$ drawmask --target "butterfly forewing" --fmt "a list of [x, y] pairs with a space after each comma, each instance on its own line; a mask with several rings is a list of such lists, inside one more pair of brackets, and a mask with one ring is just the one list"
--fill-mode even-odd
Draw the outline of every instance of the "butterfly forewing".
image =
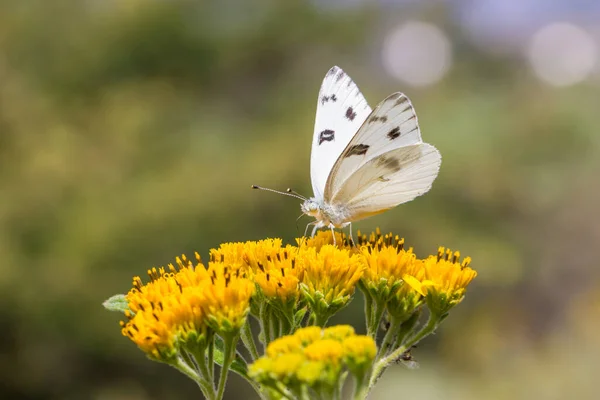
[[325, 192], [325, 186], [334, 164], [353, 136], [359, 129], [371, 112], [370, 108], [356, 85], [348, 75], [339, 67], [334, 67], [329, 70], [324, 79], [319, 93], [311, 157], [311, 179], [315, 197], [322, 199]]
[[346, 193], [340, 193], [345, 182], [370, 161], [383, 154], [402, 147], [422, 143], [417, 117], [411, 102], [404, 94], [398, 92], [389, 96], [378, 105], [368, 117], [340, 155], [332, 169], [325, 188], [324, 197], [327, 202], [347, 202]]
[[344, 201], [350, 214], [349, 220], [356, 221], [378, 213], [412, 200], [428, 191], [437, 176], [441, 163], [441, 155], [434, 146], [426, 143], [421, 143], [389, 151], [370, 160], [344, 182], [338, 193], [338, 197]]

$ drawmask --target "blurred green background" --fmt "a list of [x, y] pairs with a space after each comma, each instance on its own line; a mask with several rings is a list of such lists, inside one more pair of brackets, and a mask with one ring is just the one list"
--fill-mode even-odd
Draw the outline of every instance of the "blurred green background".
[[[296, 1], [74, 0], [34, 1], [2, 0], [0, 8], [0, 399], [196, 399], [201, 396], [194, 383], [169, 367], [151, 362], [119, 332], [119, 315], [105, 311], [100, 303], [112, 294], [127, 292], [133, 276], [196, 250], [203, 255], [221, 242], [280, 237], [289, 242], [301, 234], [308, 219], [294, 222], [300, 213], [298, 201], [250, 190], [251, 183], [310, 194], [309, 157], [317, 94], [324, 73], [337, 64], [353, 77], [372, 106], [395, 90], [407, 92], [418, 111], [424, 140], [435, 145], [444, 156], [440, 174], [427, 196], [355, 225], [360, 230], [393, 230], [425, 257], [443, 244], [471, 256], [478, 274], [465, 299], [434, 337], [428, 338], [414, 353], [421, 369], [390, 368], [371, 398], [472, 399], [596, 399], [600, 362], [600, 264], [598, 254], [600, 239], [600, 65], [599, 7], [595, 1]], [[337, 319], [362, 327], [362, 311], [358, 300]], [[234, 377], [228, 387], [230, 398], [249, 398], [249, 386]]]

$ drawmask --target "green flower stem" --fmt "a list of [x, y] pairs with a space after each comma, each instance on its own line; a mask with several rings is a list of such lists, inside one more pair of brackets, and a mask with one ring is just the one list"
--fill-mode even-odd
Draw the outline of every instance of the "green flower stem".
[[362, 282], [359, 282], [359, 287], [361, 290], [363, 294], [365, 301], [364, 309], [365, 311], [365, 319], [367, 331], [369, 331], [370, 323], [371, 325], [372, 313], [372, 308], [373, 300], [367, 289], [363, 286]]
[[262, 303], [260, 309], [260, 317], [261, 329], [264, 339], [264, 348], [266, 348], [272, 339], [271, 335], [271, 331], [270, 324], [271, 326], [270, 317], [270, 313], [265, 302]]
[[275, 340], [278, 336], [277, 334], [278, 328], [278, 321], [275, 314], [272, 309], [268, 311], [269, 317], [269, 321], [268, 328], [270, 333], [270, 337], [271, 341]]
[[397, 333], [398, 328], [401, 326], [400, 321], [396, 318], [391, 318], [390, 323], [380, 347], [379, 348], [377, 355], [375, 359], [376, 361], [380, 359], [386, 355], [392, 344]]
[[308, 316], [305, 327], [311, 326], [315, 326], [316, 324], [316, 317], [314, 312], [310, 311], [308, 315]]
[[[293, 400], [298, 398], [300, 396], [297, 396], [289, 390], [286, 386], [281, 383], [279, 383], [274, 386], [272, 386], [273, 389], [282, 396], [282, 399], [286, 399]], [[307, 400], [311, 400], [308, 397]], [[304, 400], [304, 397], [300, 397], [303, 399]]]
[[315, 316], [315, 325], [321, 327], [325, 327], [328, 320], [329, 320], [330, 316], [326, 313], [316, 313]]
[[367, 395], [368, 395], [369, 389], [368, 385], [364, 385], [366, 380], [364, 376], [359, 378], [355, 376], [355, 385], [353, 393], [353, 399], [356, 400], [362, 400], [366, 399]]
[[235, 357], [236, 349], [236, 344], [239, 338], [239, 332], [234, 334], [229, 334], [223, 335], [224, 346], [223, 353], [223, 362], [222, 367], [220, 373], [217, 392], [216, 400], [222, 400], [229, 370], [229, 369]]
[[416, 334], [408, 340], [406, 344], [401, 346], [390, 354], [375, 363], [369, 382], [369, 391], [373, 388], [377, 381], [381, 376], [386, 368], [393, 363], [409, 349], [425, 337], [434, 332], [437, 327], [438, 327], [440, 318], [434, 314], [430, 314], [427, 324]]
[[202, 376], [202, 373], [198, 364], [192, 354], [191, 354], [187, 351], [182, 349], [180, 352], [180, 356], [181, 356], [183, 362], [187, 364], [188, 366], [193, 368], [199, 375], [200, 376]]
[[286, 309], [287, 310], [281, 312], [280, 334], [281, 336], [291, 334], [293, 330], [294, 318], [294, 312], [293, 308], [288, 309], [290, 310]]
[[214, 337], [213, 335], [208, 345], [207, 366], [210, 381], [214, 383], [214, 348], [215, 346], [214, 341]]
[[259, 396], [261, 400], [268, 400], [268, 399], [264, 393], [263, 393], [259, 384], [251, 379], [246, 375], [238, 373], [238, 376], [242, 377], [246, 382], [250, 384], [255, 391]]
[[285, 328], [284, 327], [284, 322], [285, 318], [282, 314], [282, 313], [277, 311], [275, 312], [276, 318], [276, 324], [275, 326], [276, 330], [275, 337], [278, 338], [282, 336]]
[[[197, 346], [189, 349], [193, 363], [197, 369], [202, 379], [210, 383], [213, 393], [215, 392], [213, 381], [213, 375], [211, 372], [213, 367], [212, 360], [207, 359], [206, 352], [207, 354], [207, 347], [210, 354], [214, 347], [214, 334], [210, 334], [207, 338], [207, 343], [206, 347], [203, 345]], [[185, 352], [181, 352], [183, 357], [190, 356]], [[209, 360], [212, 363], [208, 365]]]
[[211, 382], [209, 382], [204, 379], [186, 362], [181, 358], [177, 358], [177, 362], [170, 364], [175, 368], [196, 382], [202, 391], [204, 396], [209, 400], [216, 400], [214, 387]]
[[365, 297], [365, 320], [367, 325], [366, 327], [368, 331], [370, 324], [371, 326], [371, 321], [373, 310], [373, 300], [369, 294], [370, 293], [363, 292], [363, 293]]
[[400, 347], [403, 343], [405, 339], [415, 328], [419, 320], [421, 313], [421, 309], [417, 309], [413, 314], [413, 315], [401, 324], [400, 330], [396, 338], [395, 348]]
[[308, 388], [305, 384], [304, 386], [302, 386], [300, 395], [298, 397], [302, 400], [311, 400], [311, 397], [309, 393]]
[[385, 308], [382, 302], [378, 301], [374, 301], [371, 305], [372, 308], [371, 313], [371, 317], [368, 324], [367, 329], [367, 335], [371, 336], [376, 342], [380, 322], [384, 312]]
[[241, 338], [243, 343], [248, 350], [253, 362], [260, 357], [258, 353], [257, 348], [252, 332], [249, 318], [247, 318], [245, 323], [242, 327], [241, 332]]

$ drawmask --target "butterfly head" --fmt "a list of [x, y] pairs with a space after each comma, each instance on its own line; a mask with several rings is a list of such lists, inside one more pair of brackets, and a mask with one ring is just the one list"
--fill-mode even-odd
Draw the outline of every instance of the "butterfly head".
[[319, 219], [321, 212], [321, 206], [314, 197], [309, 199], [307, 199], [302, 203], [301, 208], [302, 212], [308, 215], [316, 218]]

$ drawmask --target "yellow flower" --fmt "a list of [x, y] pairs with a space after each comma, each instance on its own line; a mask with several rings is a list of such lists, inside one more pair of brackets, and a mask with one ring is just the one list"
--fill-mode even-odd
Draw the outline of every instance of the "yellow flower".
[[123, 335], [128, 337], [143, 351], [150, 357], [154, 359], [166, 361], [175, 359], [177, 351], [175, 342], [176, 335], [169, 324], [161, 320], [156, 321], [152, 321], [152, 312], [143, 311], [137, 314], [133, 317], [127, 310], [125, 316], [131, 319], [127, 322], [121, 322], [122, 330]]
[[337, 325], [330, 327], [323, 329], [323, 339], [332, 339], [336, 340], [341, 341], [348, 337], [354, 336], [355, 332], [354, 328], [349, 325]]
[[168, 361], [175, 357], [179, 346], [179, 340], [201, 340], [206, 332], [206, 328], [203, 311], [200, 307], [201, 300], [193, 293], [194, 285], [204, 281], [209, 277], [199, 268], [194, 269], [191, 263], [183, 256], [177, 259], [179, 271], [169, 264], [169, 273], [163, 268], [158, 269], [154, 268], [148, 271], [151, 280], [148, 284], [144, 285], [139, 277], [135, 277], [132, 290], [126, 295], [130, 311], [125, 312], [128, 322], [122, 322], [122, 332], [152, 358]]
[[363, 281], [368, 288], [378, 297], [385, 299], [402, 283], [402, 276], [413, 272], [415, 268], [416, 257], [411, 249], [404, 250], [404, 240], [390, 234], [383, 237], [380, 236], [376, 241], [370, 242], [362, 247], [362, 254], [366, 262], [367, 267], [363, 275]]
[[313, 248], [318, 251], [325, 245], [333, 245], [334, 241], [333, 239], [335, 234], [335, 242], [338, 247], [342, 248], [351, 249], [352, 245], [346, 235], [340, 232], [336, 231], [332, 234], [331, 231], [318, 231], [315, 236], [310, 238], [306, 237], [298, 238], [296, 240], [298, 247], [303, 248]]
[[206, 280], [198, 288], [199, 294], [203, 297], [202, 309], [205, 313], [208, 325], [217, 332], [226, 333], [233, 333], [238, 331], [244, 323], [249, 310], [250, 299], [254, 291], [255, 287], [251, 280], [240, 276], [242, 269], [238, 267], [232, 267], [221, 262], [210, 262], [207, 270], [210, 280]]
[[383, 235], [378, 231], [371, 234], [369, 238], [361, 236], [359, 240], [362, 245], [362, 254], [365, 259], [367, 267], [362, 279], [363, 287], [376, 303], [384, 304], [390, 315], [401, 321], [407, 319], [423, 301], [422, 295], [410, 285], [405, 282], [405, 277], [423, 278], [424, 272], [412, 249], [404, 250], [404, 240], [390, 234]]
[[287, 248], [276, 253], [276, 257], [267, 259], [258, 262], [259, 268], [254, 271], [253, 277], [256, 284], [260, 287], [263, 294], [268, 298], [275, 298], [279, 299], [284, 303], [290, 301], [297, 302], [300, 293], [299, 288], [299, 283], [303, 273], [302, 268], [298, 267], [296, 261]]
[[218, 261], [229, 264], [243, 264], [244, 260], [244, 255], [247, 243], [239, 242], [230, 242], [226, 243], [222, 243], [217, 249], [210, 249], [209, 254], [209, 261], [214, 262]]
[[321, 327], [315, 326], [308, 326], [310, 327], [301, 328], [296, 331], [293, 336], [297, 338], [304, 347], [318, 340], [322, 337], [323, 331]]
[[281, 250], [286, 249], [291, 252], [290, 245], [283, 247], [281, 238], [276, 238], [274, 239], [266, 239], [255, 242], [246, 242], [246, 246], [244, 254], [246, 261], [253, 269], [257, 269], [257, 263], [266, 261], [272, 258], [277, 258]]
[[361, 363], [370, 363], [376, 357], [377, 348], [374, 341], [371, 337], [364, 335], [353, 335], [344, 339], [342, 343], [345, 358], [352, 358]]
[[304, 273], [301, 286], [304, 296], [317, 318], [317, 325], [323, 325], [328, 318], [348, 303], [354, 293], [355, 285], [361, 277], [365, 267], [362, 258], [358, 255], [352, 255], [348, 249], [340, 249], [332, 245], [323, 245], [319, 251], [314, 248], [301, 248], [296, 258], [297, 262], [303, 269]]
[[253, 363], [249, 366], [248, 371], [249, 376], [257, 380], [258, 381], [262, 381], [266, 380], [270, 376], [273, 369], [273, 363], [274, 363], [273, 359], [266, 357], [262, 357], [258, 359]]
[[437, 256], [431, 256], [421, 262], [421, 267], [423, 271], [423, 278], [411, 277], [413, 278], [405, 277], [407, 283], [417, 291], [427, 297], [427, 303], [431, 311], [443, 315], [451, 308], [463, 300], [468, 284], [476, 277], [477, 273], [469, 267], [471, 258], [467, 257], [460, 263], [460, 252], [453, 252], [440, 246]]
[[321, 379], [323, 375], [325, 368], [325, 363], [318, 361], [307, 361], [299, 367], [296, 374], [299, 381], [308, 385], [313, 386], [315, 382]]
[[291, 378], [295, 377], [296, 373], [305, 362], [306, 361], [305, 357], [301, 354], [295, 353], [290, 353], [288, 354], [282, 354], [273, 359], [273, 363], [271, 367], [271, 371], [277, 378], [279, 380], [287, 381]]
[[316, 361], [322, 361], [336, 366], [340, 363], [344, 353], [342, 345], [339, 340], [329, 339], [323, 339], [316, 341], [309, 345], [304, 349], [304, 353], [309, 360]]
[[353, 374], [360, 377], [368, 370], [376, 356], [377, 350], [375, 342], [371, 337], [362, 335], [352, 335], [343, 340], [342, 344], [344, 355], [344, 361]]
[[268, 357], [274, 358], [278, 355], [287, 353], [291, 353], [302, 352], [303, 344], [300, 338], [295, 335], [287, 335], [289, 336], [284, 336], [275, 340], [268, 345], [266, 353]]
[[283, 303], [296, 301], [299, 295], [299, 283], [302, 277], [302, 270], [296, 267], [295, 256], [296, 248], [290, 246], [282, 247], [282, 239], [266, 239], [259, 241], [250, 241], [243, 243], [224, 243], [217, 249], [211, 249], [210, 254], [211, 261], [220, 261], [226, 264], [241, 265], [241, 269], [250, 276], [255, 283], [260, 287], [262, 294], [271, 299], [275, 298], [280, 299]]

